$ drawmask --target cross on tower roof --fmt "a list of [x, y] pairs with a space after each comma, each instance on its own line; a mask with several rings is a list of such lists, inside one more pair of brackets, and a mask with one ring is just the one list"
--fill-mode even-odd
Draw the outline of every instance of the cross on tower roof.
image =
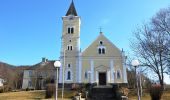
[[99, 28], [100, 32], [101, 33], [102, 33], [102, 29], [104, 29], [100, 26]]

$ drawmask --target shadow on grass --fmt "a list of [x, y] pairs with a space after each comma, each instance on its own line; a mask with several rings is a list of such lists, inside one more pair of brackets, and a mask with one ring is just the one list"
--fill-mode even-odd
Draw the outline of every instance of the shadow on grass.
[[36, 97], [35, 98], [31, 98], [31, 99], [36, 100], [41, 100], [45, 98]]

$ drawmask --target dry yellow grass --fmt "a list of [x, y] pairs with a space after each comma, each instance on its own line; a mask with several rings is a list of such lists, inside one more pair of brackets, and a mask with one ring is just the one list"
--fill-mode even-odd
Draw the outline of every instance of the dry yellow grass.
[[44, 98], [44, 94], [46, 94], [42, 91], [22, 91], [18, 92], [12, 92], [4, 93], [0, 93], [0, 100], [40, 100]]
[[[14, 92], [0, 93], [0, 100], [54, 100], [54, 98], [50, 99], [45, 99], [45, 91], [20, 91], [18, 92]], [[162, 100], [170, 100], [170, 91], [165, 91], [162, 97]], [[68, 98], [69, 98], [75, 94], [75, 91], [65, 91], [65, 97]], [[131, 93], [129, 95], [129, 100], [137, 100], [137, 96], [134, 96], [133, 91], [131, 91]], [[146, 92], [145, 91], [143, 98], [142, 96], [142, 100], [150, 100], [150, 97], [148, 93]], [[59, 97], [61, 97], [61, 91], [59, 91]], [[72, 100], [70, 99], [64, 99], [67, 100]], [[57, 99], [60, 100], [62, 99]]]
[[[164, 91], [164, 95], [163, 93], [162, 98], [161, 100], [170, 100], [170, 91]], [[143, 100], [151, 100], [149, 93], [148, 93], [144, 91], [144, 95], [140, 98]], [[134, 96], [134, 94], [130, 94], [129, 96], [129, 100], [137, 100], [137, 96]]]
[[[54, 98], [49, 99], [45, 99], [45, 91], [39, 91], [35, 90], [37, 91], [24, 91], [14, 92], [0, 93], [0, 100], [54, 100]], [[68, 96], [65, 98], [68, 98], [72, 96], [74, 92], [72, 91], [73, 92], [69, 91], [65, 91], [65, 94]], [[59, 91], [59, 97], [61, 97], [61, 91]], [[63, 99], [66, 100], [71, 100], [69, 99]], [[57, 100], [62, 100], [60, 99], [59, 99]]]

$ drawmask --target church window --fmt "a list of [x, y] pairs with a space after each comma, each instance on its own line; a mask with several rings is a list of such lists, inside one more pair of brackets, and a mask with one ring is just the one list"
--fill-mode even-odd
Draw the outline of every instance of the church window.
[[67, 73], [67, 80], [71, 80], [71, 72], [69, 70]]
[[68, 34], [73, 34], [74, 32], [74, 28], [72, 27], [68, 27]]
[[70, 46], [68, 46], [67, 49], [68, 51], [70, 48]]
[[103, 45], [103, 41], [98, 42], [101, 44], [99, 45]]
[[89, 78], [88, 77], [87, 71], [85, 71], [85, 79]]
[[105, 54], [105, 48], [102, 48], [102, 54]]
[[119, 69], [117, 72], [117, 79], [120, 79], [121, 78], [121, 74]]
[[99, 47], [98, 50], [98, 54], [105, 54], [106, 52], [106, 51], [105, 47]]
[[70, 50], [72, 50], [72, 46], [70, 46]]
[[99, 54], [101, 54], [101, 48], [99, 48], [98, 51]]
[[72, 26], [71, 31], [72, 35], [74, 32], [74, 28]]
[[67, 50], [73, 50], [73, 46], [68, 45], [67, 48]]
[[72, 67], [71, 66], [71, 64], [68, 64], [68, 68]]
[[70, 35], [70, 28], [68, 28], [68, 32]]

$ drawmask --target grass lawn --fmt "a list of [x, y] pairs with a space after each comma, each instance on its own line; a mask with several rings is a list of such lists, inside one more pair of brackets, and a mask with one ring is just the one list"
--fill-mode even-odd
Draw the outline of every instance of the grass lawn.
[[[164, 93], [161, 100], [170, 100], [170, 90], [168, 91], [164, 91]], [[149, 93], [145, 91], [143, 91], [143, 95], [141, 99], [144, 100], [151, 100]], [[129, 94], [129, 100], [137, 100], [137, 96], [135, 95], [133, 90], [131, 90]]]
[[[43, 90], [36, 90], [34, 91], [22, 91], [14, 92], [0, 93], [0, 100], [54, 100], [54, 97], [50, 99], [45, 99], [45, 91]], [[64, 98], [68, 98], [67, 99], [63, 99], [66, 100], [70, 100], [69, 98], [71, 98], [74, 94], [75, 96], [75, 93], [77, 92], [68, 90], [64, 92]], [[61, 90], [60, 89], [58, 94], [60, 99], [61, 97]]]
[[[45, 91], [41, 90], [39, 91], [35, 90], [37, 91], [24, 91], [14, 92], [0, 93], [0, 100], [54, 100], [54, 98], [49, 99], [45, 99]], [[67, 91], [66, 90], [64, 94], [64, 98], [68, 98], [67, 99], [64, 100], [70, 100], [72, 99], [68, 99], [71, 98], [74, 94], [75, 96], [75, 93], [77, 92], [68, 90]], [[170, 91], [165, 91], [162, 97], [162, 100], [170, 100]], [[129, 100], [137, 100], [137, 96], [134, 95], [134, 91], [132, 89], [131, 92], [129, 94]], [[150, 100], [150, 97], [148, 93], [146, 92], [144, 92], [144, 97], [143, 95], [142, 100]], [[59, 98], [62, 98], [61, 97], [61, 90], [59, 90]], [[62, 99], [60, 99], [58, 99], [60, 100]]]

